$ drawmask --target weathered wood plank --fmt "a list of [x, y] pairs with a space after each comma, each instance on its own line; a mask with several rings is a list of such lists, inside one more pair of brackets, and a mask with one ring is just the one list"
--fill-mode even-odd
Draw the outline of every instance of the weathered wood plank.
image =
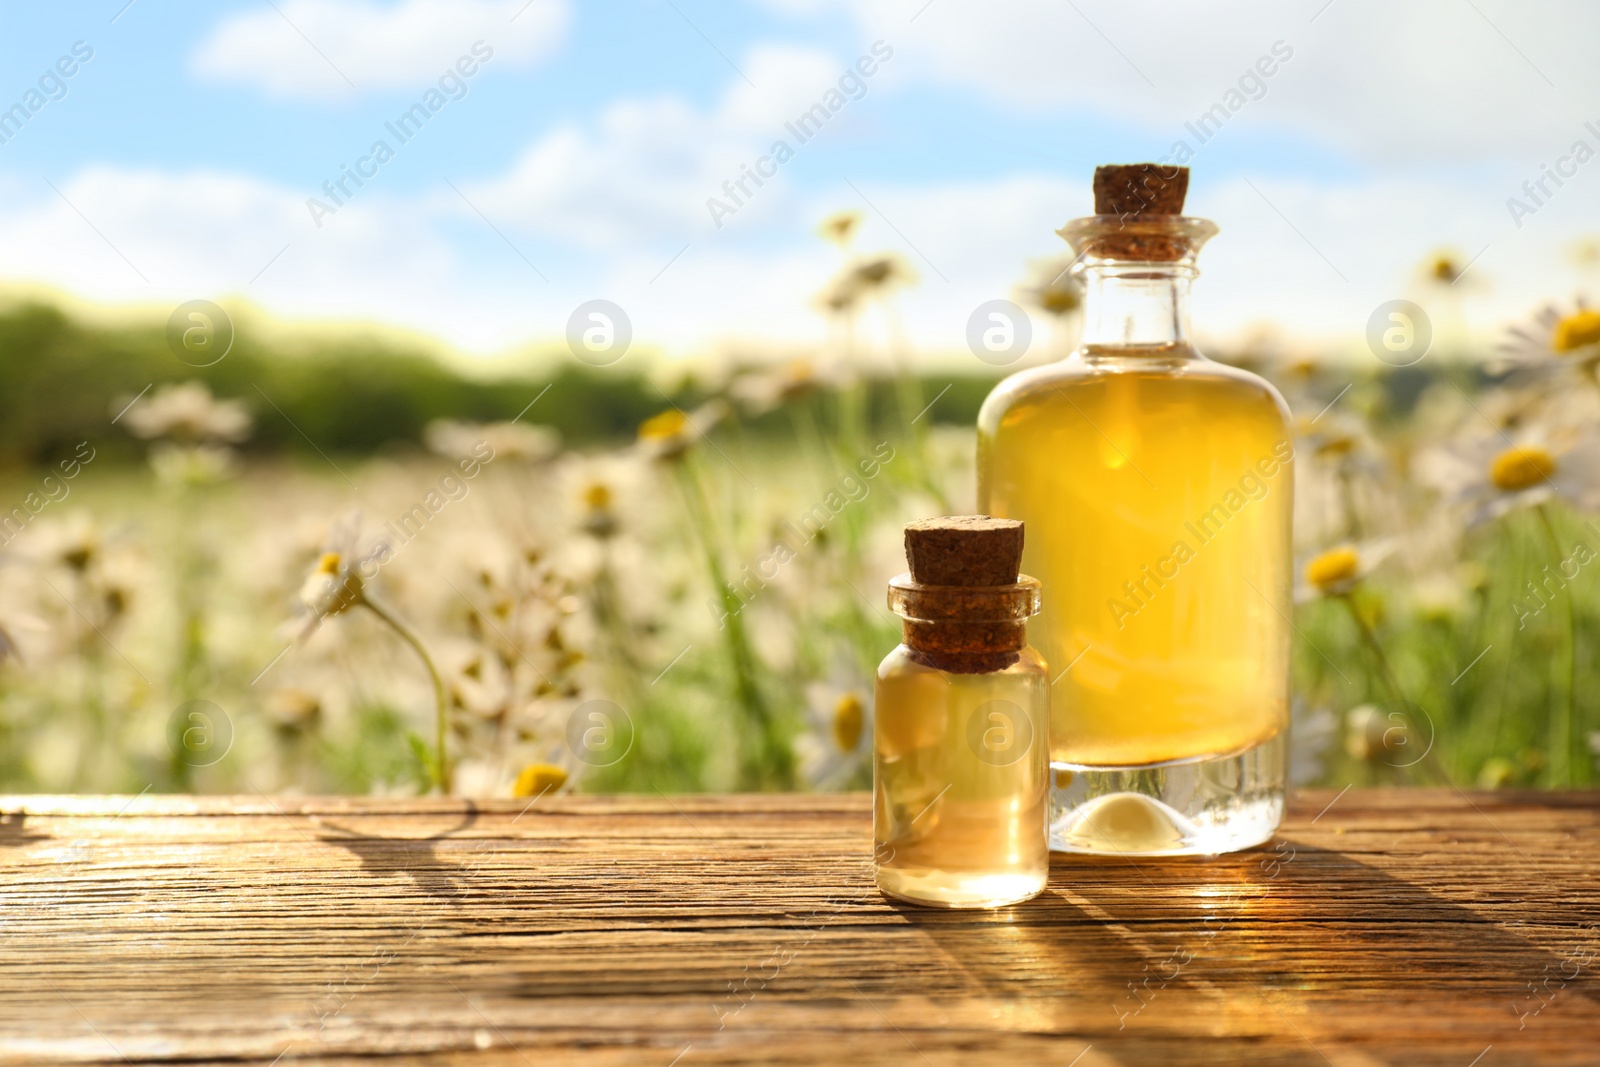
[[331, 798], [21, 797], [0, 800], [0, 1062], [364, 1063], [513, 1064], [954, 1063], [1203, 1064], [1595, 1064], [1600, 1046], [1600, 796], [1357, 790], [1299, 796], [1278, 842], [1254, 852], [1204, 861], [1057, 859], [1044, 897], [994, 914], [927, 911], [887, 902], [871, 887], [866, 797], [579, 797], [523, 803]]

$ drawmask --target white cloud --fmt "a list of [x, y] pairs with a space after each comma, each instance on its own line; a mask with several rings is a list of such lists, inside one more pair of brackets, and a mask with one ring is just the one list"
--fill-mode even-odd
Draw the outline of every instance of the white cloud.
[[[790, 344], [814, 341], [824, 333], [811, 301], [837, 263], [812, 228], [829, 211], [856, 206], [865, 216], [860, 248], [900, 250], [923, 280], [900, 299], [905, 327], [920, 351], [963, 352], [966, 319], [981, 301], [1011, 294], [1028, 260], [1066, 251], [1052, 229], [1089, 209], [1088, 174], [1054, 175], [1019, 170], [956, 182], [934, 173], [889, 180], [855, 175], [856, 189], [835, 178], [799, 186], [784, 169], [718, 230], [704, 205], [836, 82], [848, 59], [809, 48], [762, 46], [736, 57], [754, 86], [735, 76], [706, 104], [666, 94], [613, 101], [588, 123], [562, 125], [538, 138], [503, 174], [457, 182], [476, 207], [549, 277], [540, 281], [456, 193], [444, 188], [392, 197], [381, 184], [365, 190], [317, 230], [307, 217], [304, 190], [222, 172], [87, 168], [57, 184], [100, 234], [36, 179], [0, 181], [0, 276], [47, 281], [97, 299], [177, 300], [242, 292], [285, 316], [367, 317], [430, 330], [474, 351], [559, 338], [572, 307], [597, 295], [617, 301], [633, 316], [636, 344], [688, 352], [734, 337]], [[1206, 335], [1238, 333], [1269, 319], [1296, 333], [1359, 338], [1372, 308], [1393, 297], [1414, 297], [1414, 267], [1427, 250], [1448, 243], [1479, 259], [1465, 309], [1485, 329], [1565, 293], [1561, 246], [1600, 217], [1600, 186], [1589, 166], [1518, 229], [1504, 201], [1581, 132], [1575, 128], [1525, 159], [1472, 166], [1370, 167], [1358, 173], [1263, 168], [1248, 181], [1202, 165], [1195, 173], [1190, 209], [1219, 221], [1224, 231], [1202, 258], [1196, 323]], [[1005, 26], [1018, 5], [998, 9], [990, 32], [937, 1], [915, 25], [924, 42], [894, 40], [893, 74], [956, 79], [1052, 109], [1087, 103], [1162, 127], [1170, 101], [1139, 87], [1124, 61], [1083, 27], [1055, 37]], [[1230, 122], [1258, 122], [1255, 111], [1304, 124], [1324, 112], [1368, 152], [1409, 134], [1403, 97], [1384, 124], [1372, 119], [1382, 82], [1371, 70], [1316, 75], [1350, 89], [1350, 114], [1290, 94], [1293, 74], [1313, 96], [1322, 32], [1338, 43], [1345, 0], [1338, 0], [1313, 26], [1267, 94]], [[1169, 86], [1187, 86], [1178, 118], [1215, 99], [1260, 50], [1198, 23], [1178, 28], [1192, 37], [1190, 52], [1156, 62], [1171, 47], [1083, 0], [1084, 10], [1115, 40], [1131, 34], [1130, 58]], [[1462, 154], [1522, 143], [1508, 135], [1476, 145], [1470, 117], [1416, 134]], [[1473, 39], [1469, 54], [1486, 59], [1471, 22], [1452, 21], [1438, 32]], [[853, 123], [873, 115], [871, 103], [849, 103], [832, 122]], [[1390, 44], [1378, 40], [1360, 55], [1369, 64], [1389, 64]], [[985, 60], [971, 68], [947, 39], [963, 38]], [[1509, 92], [1542, 92], [1497, 69]], [[1249, 34], [1275, 39], [1271, 24], [1251, 24]], [[847, 132], [830, 126], [815, 152]], [[868, 83], [870, 95], [885, 91], [886, 72]]]
[[[572, 308], [599, 295], [623, 305], [633, 319], [636, 344], [688, 354], [732, 340], [790, 345], [817, 342], [825, 331], [811, 300], [837, 265], [837, 256], [812, 232], [816, 219], [838, 207], [855, 206], [865, 213], [859, 248], [899, 250], [921, 277], [899, 300], [902, 322], [919, 352], [963, 353], [966, 320], [980, 301], [1011, 296], [1028, 260], [1066, 251], [1052, 229], [1088, 204], [1081, 181], [1035, 175], [966, 182], [857, 183], [876, 211], [847, 186], [785, 199], [784, 208], [749, 230], [695, 238], [685, 253], [637, 241], [589, 253], [569, 242], [541, 248], [510, 231], [549, 278], [539, 281], [478, 218], [461, 219], [459, 200], [446, 190], [394, 198], [372, 190], [317, 231], [307, 219], [302, 192], [234, 174], [90, 168], [56, 184], [70, 205], [46, 186], [0, 182], [14, 193], [0, 206], [0, 277], [50, 283], [91, 299], [161, 304], [241, 294], [284, 316], [374, 320], [429, 331], [473, 352], [559, 339]], [[1194, 311], [1202, 336], [1234, 335], [1271, 320], [1294, 334], [1358, 340], [1374, 307], [1396, 296], [1420, 300], [1415, 271], [1422, 252], [1450, 241], [1470, 257], [1485, 248], [1459, 301], [1473, 326], [1490, 330], [1565, 292], [1573, 279], [1561, 274], [1562, 247], [1600, 213], [1600, 191], [1569, 185], [1519, 231], [1499, 209], [1503, 193], [1470, 181], [1443, 183], [1409, 177], [1333, 181], [1242, 179], [1198, 183], [1190, 195], [1196, 211], [1220, 221], [1223, 231], [1202, 257]]]
[[[715, 230], [706, 199], [723, 195], [723, 182], [740, 177], [780, 136], [795, 140], [783, 127], [834, 85], [847, 64], [822, 52], [801, 48], [766, 46], [750, 49], [739, 64], [753, 84], [735, 76], [715, 106], [701, 110], [671, 96], [615, 102], [604, 109], [588, 130], [569, 123], [545, 135], [522, 155], [506, 176], [473, 186], [468, 194], [486, 213], [523, 230], [590, 248], [611, 248], [707, 235]], [[739, 216], [740, 222], [773, 217], [787, 201], [781, 177], [757, 190]]]
[[1569, 144], [1582, 120], [1600, 118], [1600, 68], [1593, 63], [1592, 44], [1600, 35], [1600, 7], [1571, 0], [1534, 8], [1504, 0], [1479, 0], [1478, 4], [1397, 3], [1380, 0], [1306, 0], [1289, 6], [1277, 0], [1219, 0], [1201, 5], [1144, 0], [992, 0], [979, 6], [936, 2], [908, 24], [904, 0], [864, 0], [838, 6], [856, 15], [867, 35], [883, 37], [898, 49], [897, 66], [915, 70], [925, 79], [977, 89], [1012, 105], [1036, 110], [1087, 109], [1139, 126], [1157, 153], [1183, 134], [1183, 124], [1214, 104], [1279, 39], [1294, 55], [1269, 81], [1266, 97], [1247, 106], [1248, 122], [1299, 132], [1316, 131], [1368, 163], [1384, 165], [1550, 152]]
[[783, 124], [816, 103], [821, 95], [837, 81], [849, 63], [822, 51], [801, 47], [766, 44], [751, 48], [742, 58], [741, 67], [750, 78], [748, 83], [741, 78], [729, 81], [714, 119], [728, 128], [764, 138], [781, 134]]
[[293, 224], [304, 226], [304, 208], [293, 197], [252, 178], [206, 171], [173, 174], [152, 169], [128, 169], [94, 165], [57, 184], [58, 192], [39, 185], [27, 199], [13, 200], [0, 220], [0, 265], [8, 274], [19, 274], [114, 298], [136, 297], [154, 291], [243, 286], [283, 243], [271, 244], [271, 236]]
[[[1580, 280], [1566, 267], [1565, 248], [1600, 215], [1600, 188], [1568, 185], [1519, 231], [1502, 207], [1509, 190], [1470, 176], [1456, 181], [1409, 175], [1335, 180], [1240, 178], [1195, 184], [1189, 198], [1194, 213], [1219, 221], [1222, 230], [1200, 257], [1201, 277], [1194, 290], [1194, 323], [1202, 338], [1237, 339], [1268, 323], [1293, 336], [1360, 347], [1368, 318], [1381, 303], [1398, 298], [1415, 299], [1445, 324], [1491, 334], [1549, 300], [1565, 298]], [[921, 284], [903, 297], [904, 318], [925, 351], [961, 352], [967, 318], [982, 300], [1010, 296], [1027, 260], [1069, 251], [1051, 231], [1070, 216], [1090, 210], [1085, 182], [1011, 177], [991, 182], [861, 186], [894, 226], [893, 230], [870, 214], [866, 245], [898, 247], [921, 274]], [[1452, 246], [1464, 260], [1480, 255], [1458, 292], [1446, 294], [1423, 284], [1419, 271], [1426, 253]], [[851, 199], [846, 188], [835, 203]]]
[[172, 172], [91, 166], [58, 183], [59, 194], [40, 183], [27, 199], [10, 200], [0, 215], [0, 276], [54, 285], [97, 301], [173, 303], [195, 298], [240, 295], [294, 315], [374, 316], [391, 322], [435, 326], [445, 323], [436, 306], [421, 318], [406, 306], [446, 303], [445, 289], [458, 271], [456, 251], [435, 232], [429, 220], [377, 195], [341, 210], [336, 221], [319, 232], [310, 225], [302, 194], [250, 177], [211, 171]]
[[275, 4], [240, 12], [224, 19], [191, 55], [191, 71], [200, 78], [214, 82], [252, 85], [278, 97], [322, 98], [375, 90], [415, 87], [436, 80], [480, 39], [493, 51], [495, 61], [518, 65], [534, 62], [552, 53], [563, 41], [570, 17], [567, 0], [404, 0], [390, 5], [370, 0], [280, 0]]
[[588, 130], [570, 123], [551, 131], [526, 151], [505, 177], [472, 186], [466, 195], [490, 216], [518, 230], [590, 248], [611, 248], [659, 239], [663, 234], [691, 230], [705, 215], [700, 203], [737, 156], [737, 145], [718, 135], [706, 118], [673, 98], [611, 104]]

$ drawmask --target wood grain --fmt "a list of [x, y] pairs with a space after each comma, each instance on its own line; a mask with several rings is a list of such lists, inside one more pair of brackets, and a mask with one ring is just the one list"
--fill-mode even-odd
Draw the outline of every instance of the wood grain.
[[1600, 795], [1351, 790], [1300, 795], [1273, 846], [1215, 860], [1096, 860], [1056, 857], [1048, 892], [1030, 904], [987, 914], [926, 911], [885, 901], [870, 885], [867, 797], [579, 797], [524, 803], [373, 799], [20, 797], [0, 799], [0, 1062], [304, 1064], [852, 1064], [1118, 1064], [1471, 1065], [1600, 1063]]

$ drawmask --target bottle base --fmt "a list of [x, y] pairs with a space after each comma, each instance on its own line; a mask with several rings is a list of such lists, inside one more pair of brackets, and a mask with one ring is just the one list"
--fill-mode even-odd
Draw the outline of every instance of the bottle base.
[[1133, 767], [1093, 767], [1053, 762], [1050, 807], [1050, 845], [1051, 851], [1119, 855], [1213, 855], [1249, 848], [1271, 839], [1281, 822], [1284, 805], [1288, 731], [1284, 731], [1239, 753], [1171, 763]]
[[996, 908], [1023, 902], [1037, 896], [1045, 887], [1048, 872], [1022, 873], [1011, 871], [979, 872], [956, 872], [926, 868], [899, 868], [879, 867], [875, 875], [876, 884], [883, 893], [896, 899], [921, 906], [952, 909], [977, 909]]

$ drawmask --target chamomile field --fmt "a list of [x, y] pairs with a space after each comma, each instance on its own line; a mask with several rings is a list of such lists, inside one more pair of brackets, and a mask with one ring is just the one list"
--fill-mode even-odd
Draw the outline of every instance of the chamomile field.
[[[3, 320], [12, 352], [47, 352], [97, 388], [54, 389], [41, 362], [12, 357], [0, 598], [0, 787], [14, 791], [451, 792], [484, 796], [577, 790], [837, 790], [868, 784], [873, 669], [899, 633], [884, 605], [885, 581], [904, 568], [900, 529], [907, 520], [974, 507], [974, 409], [999, 374], [889, 372], [841, 344], [804, 357], [624, 374], [564, 368], [556, 358], [495, 380], [464, 376], [414, 353], [361, 352], [403, 369], [379, 378], [323, 373], [354, 358], [337, 340], [295, 361], [241, 335], [242, 354], [212, 370], [176, 372], [149, 330], [89, 326], [50, 308], [18, 304]], [[1531, 320], [1491, 350], [1464, 349], [1405, 370], [1281, 343], [1215, 354], [1268, 376], [1295, 414], [1294, 782], [1582, 785], [1595, 777], [1596, 584], [1600, 315], [1572, 306]], [[858, 258], [831, 284], [839, 323], [892, 306], [898, 290], [893, 259]], [[1045, 289], [1032, 294], [1070, 332], [1072, 294]]]

